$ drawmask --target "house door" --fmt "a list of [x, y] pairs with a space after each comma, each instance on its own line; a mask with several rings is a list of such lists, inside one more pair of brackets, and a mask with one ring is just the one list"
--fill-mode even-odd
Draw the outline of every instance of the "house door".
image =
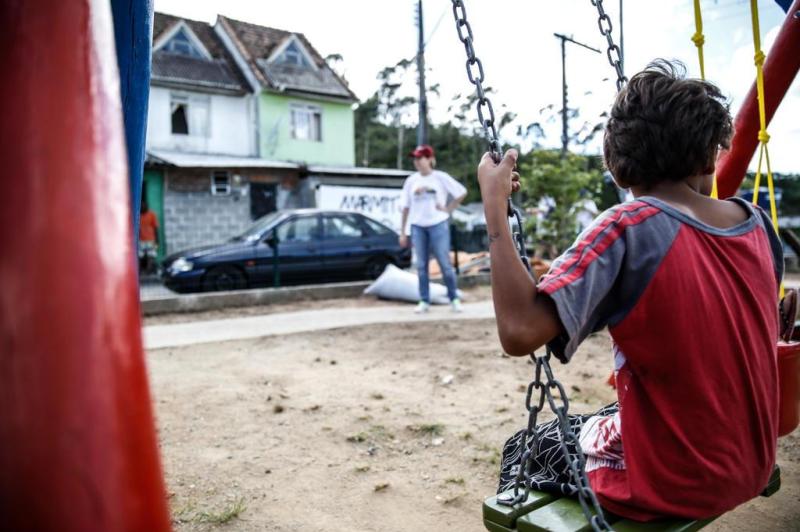
[[276, 184], [258, 183], [250, 182], [250, 202], [251, 218], [255, 220], [264, 216], [276, 210]]
[[158, 236], [160, 245], [158, 249], [157, 260], [160, 265], [166, 253], [167, 247], [167, 243], [165, 237], [163, 195], [163, 176], [162, 172], [154, 170], [145, 170], [143, 177], [143, 193], [142, 197], [146, 200], [148, 206], [156, 215], [158, 222]]

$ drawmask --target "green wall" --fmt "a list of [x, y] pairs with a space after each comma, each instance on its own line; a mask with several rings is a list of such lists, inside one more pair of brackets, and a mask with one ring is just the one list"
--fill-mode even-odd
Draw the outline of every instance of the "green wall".
[[[317, 164], [353, 166], [355, 160], [353, 111], [350, 103], [329, 102], [289, 96], [266, 92], [262, 92], [260, 99], [260, 135], [259, 157], [268, 159], [293, 161]], [[291, 103], [308, 104], [320, 107], [322, 111], [322, 142], [291, 139], [289, 108]]]

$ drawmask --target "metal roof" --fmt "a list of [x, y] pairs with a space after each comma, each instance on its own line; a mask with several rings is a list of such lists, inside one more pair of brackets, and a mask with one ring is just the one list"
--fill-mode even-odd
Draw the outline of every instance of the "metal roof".
[[310, 174], [315, 175], [360, 176], [368, 177], [373, 176], [400, 178], [407, 177], [412, 172], [408, 170], [357, 167], [312, 165], [306, 165], [298, 162], [278, 161], [254, 157], [217, 154], [202, 154], [181, 152], [159, 149], [147, 149], [147, 162], [151, 164], [165, 164], [179, 167], [192, 168], [267, 168], [304, 170]]
[[298, 169], [299, 165], [290, 162], [269, 160], [256, 157], [251, 157], [228, 155], [200, 154], [154, 149], [147, 149], [147, 156], [148, 162], [154, 164], [166, 164], [179, 167], [200, 168], [265, 168]]

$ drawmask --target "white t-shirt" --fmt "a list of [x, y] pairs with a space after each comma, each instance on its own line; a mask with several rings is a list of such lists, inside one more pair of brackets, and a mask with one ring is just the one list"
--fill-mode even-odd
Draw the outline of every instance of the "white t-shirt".
[[449, 219], [449, 214], [437, 208], [446, 206], [448, 202], [448, 196], [457, 197], [464, 195], [467, 191], [465, 187], [447, 173], [434, 169], [429, 175], [423, 175], [417, 172], [409, 176], [404, 183], [400, 201], [401, 209], [409, 208], [409, 224], [428, 228]]

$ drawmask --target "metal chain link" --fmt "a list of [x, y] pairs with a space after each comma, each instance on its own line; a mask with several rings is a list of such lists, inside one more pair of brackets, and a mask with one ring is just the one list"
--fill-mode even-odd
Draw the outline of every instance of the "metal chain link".
[[476, 87], [477, 101], [477, 111], [479, 120], [489, 144], [490, 152], [495, 163], [499, 163], [502, 157], [499, 140], [495, 123], [495, 115], [492, 104], [484, 89], [483, 84], [485, 77], [483, 66], [481, 61], [475, 54], [472, 29], [467, 17], [463, 0], [451, 0], [459, 40], [464, 44], [467, 57], [466, 68], [468, 79]]
[[608, 44], [607, 53], [607, 57], [610, 65], [615, 69], [617, 77], [616, 84], [617, 90], [620, 91], [628, 81], [627, 77], [624, 74], [620, 48], [614, 43], [612, 34], [613, 26], [610, 18], [603, 8], [603, 0], [590, 0], [592, 4], [596, 7], [599, 15], [598, 22], [598, 27], [602, 35], [605, 36]]
[[[539, 444], [538, 434], [536, 430], [538, 415], [544, 408], [545, 401], [556, 416], [560, 432], [559, 444], [561, 451], [566, 459], [570, 472], [570, 477], [577, 489], [578, 500], [584, 515], [594, 531], [609, 531], [613, 530], [605, 519], [601, 506], [589, 483], [585, 470], [585, 458], [577, 436], [571, 427], [568, 418], [569, 400], [564, 387], [554, 376], [550, 363], [552, 352], [548, 346], [544, 356], [530, 355], [535, 365], [534, 377], [527, 389], [525, 405], [529, 413], [528, 423], [525, 432], [523, 443], [524, 451], [520, 459], [520, 467], [516, 477], [512, 496], [498, 496], [498, 503], [509, 506], [519, 504], [526, 501], [531, 490], [532, 472], [532, 463], [531, 456]], [[568, 444], [572, 445], [574, 452], [569, 449]], [[545, 378], [542, 382], [542, 372]]]
[[[531, 488], [532, 449], [538, 449], [537, 419], [546, 401], [558, 419], [561, 434], [560, 447], [568, 463], [571, 478], [577, 487], [580, 505], [587, 520], [595, 531], [611, 531], [596, 497], [590, 486], [585, 470], [585, 459], [577, 437], [569, 424], [568, 417], [569, 402], [564, 386], [554, 377], [550, 364], [551, 352], [548, 346], [545, 356], [530, 355], [535, 365], [535, 375], [527, 390], [526, 405], [529, 415], [524, 439], [519, 471], [516, 478], [512, 497], [498, 497], [498, 503], [512, 506], [527, 499]], [[488, 141], [492, 158], [497, 164], [501, 159], [500, 145], [495, 124], [495, 116], [490, 99], [486, 95], [483, 86], [485, 75], [482, 63], [475, 55], [472, 29], [468, 21], [463, 0], [451, 0], [459, 39], [464, 44], [467, 57], [466, 66], [468, 79], [476, 87], [478, 117]], [[607, 37], [609, 44], [607, 55], [618, 74], [617, 87], [621, 88], [627, 80], [624, 76], [620, 59], [620, 51], [611, 38], [611, 21], [602, 9], [602, 0], [591, 0], [601, 14], [599, 24], [601, 32]], [[515, 217], [519, 230], [513, 236], [521, 258], [529, 272], [530, 267], [525, 250], [521, 219], [518, 211], [513, 207], [509, 198], [509, 213]], [[572, 453], [567, 446], [568, 441], [577, 451]], [[530, 404], [536, 392], [538, 396], [535, 404]], [[542, 371], [547, 379], [542, 383]], [[603, 26], [604, 21], [607, 25], [607, 31]], [[524, 492], [519, 490], [524, 484]], [[561, 404], [557, 406], [557, 397]], [[529, 440], [533, 444], [528, 448]]]
[[[467, 77], [475, 87], [478, 99], [476, 104], [478, 117], [489, 145], [490, 154], [495, 163], [499, 163], [502, 158], [499, 139], [495, 122], [496, 117], [491, 101], [487, 95], [483, 86], [485, 75], [482, 61], [476, 56], [473, 41], [473, 32], [467, 17], [463, 0], [451, 0], [459, 40], [464, 44], [467, 57], [466, 64]], [[521, 260], [529, 272], [531, 269], [524, 240], [522, 220], [519, 211], [514, 207], [510, 197], [508, 203], [508, 216], [514, 217], [518, 230], [513, 233], [515, 245]]]

